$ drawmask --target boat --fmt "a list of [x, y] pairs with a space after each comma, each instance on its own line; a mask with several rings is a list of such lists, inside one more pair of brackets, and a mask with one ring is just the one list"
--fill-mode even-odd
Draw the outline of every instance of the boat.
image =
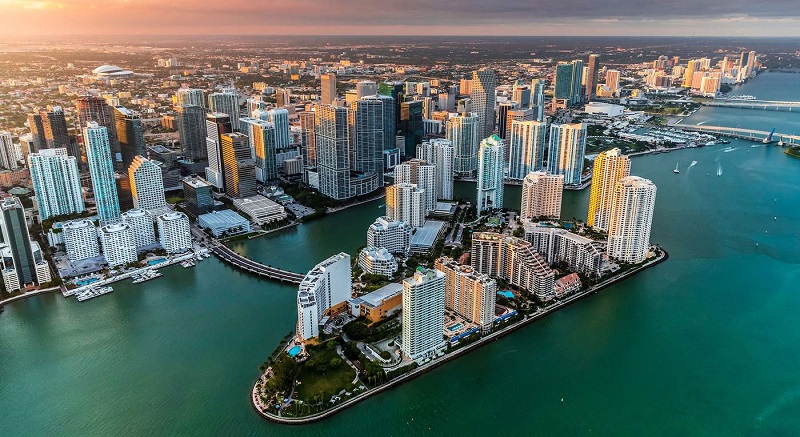
[[190, 260], [185, 260], [181, 262], [181, 266], [185, 268], [195, 267], [196, 263]]
[[164, 274], [154, 270], [146, 270], [141, 273], [133, 276], [133, 284], [136, 284], [160, 277]]
[[673, 169], [673, 173], [677, 174], [680, 173], [679, 169], [679, 165], [680, 164], [676, 163], [676, 166], [674, 170]]
[[91, 287], [86, 290], [76, 294], [76, 299], [80, 302], [100, 296], [112, 292], [113, 288], [110, 286], [102, 286], [98, 287]]

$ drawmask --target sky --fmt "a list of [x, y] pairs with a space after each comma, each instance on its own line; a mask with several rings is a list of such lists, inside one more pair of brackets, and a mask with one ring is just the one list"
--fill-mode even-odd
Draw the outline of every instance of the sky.
[[318, 35], [601, 35], [615, 36], [638, 35], [735, 36], [800, 36], [800, 0], [140, 0], [0, 0], [0, 35], [84, 35], [88, 34], [167, 35], [231, 35], [235, 34]]

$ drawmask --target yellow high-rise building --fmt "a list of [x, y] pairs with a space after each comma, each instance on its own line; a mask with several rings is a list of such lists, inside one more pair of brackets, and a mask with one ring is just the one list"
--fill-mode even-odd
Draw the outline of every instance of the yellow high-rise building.
[[613, 191], [616, 183], [622, 178], [630, 175], [630, 159], [621, 153], [618, 147], [601, 153], [594, 159], [593, 173], [590, 194], [590, 199], [587, 217], [587, 225], [597, 230], [607, 231], [609, 224], [610, 214]]

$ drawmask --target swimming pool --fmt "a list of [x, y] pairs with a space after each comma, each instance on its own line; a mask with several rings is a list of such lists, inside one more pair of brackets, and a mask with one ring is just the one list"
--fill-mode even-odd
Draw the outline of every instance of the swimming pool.
[[84, 286], [98, 281], [100, 279], [96, 278], [92, 277], [92, 278], [83, 279], [83, 280], [76, 281], [76, 285], [80, 286]]
[[148, 266], [152, 266], [158, 264], [159, 264], [165, 261], [165, 259], [161, 258], [163, 259], [157, 259], [148, 261]]
[[514, 296], [513, 292], [506, 290], [502, 291], [498, 291], [497, 294], [509, 299], [513, 299], [514, 297]]
[[299, 345], [293, 347], [288, 351], [288, 355], [293, 358], [294, 357], [298, 355], [302, 350], [302, 349]]
[[459, 323], [458, 324], [448, 327], [447, 329], [452, 332], [456, 331], [462, 328], [463, 326], [463, 324]]

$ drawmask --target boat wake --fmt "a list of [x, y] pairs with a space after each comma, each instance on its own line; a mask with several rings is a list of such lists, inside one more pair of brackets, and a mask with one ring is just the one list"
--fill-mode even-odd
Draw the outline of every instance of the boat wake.
[[699, 126], [704, 124], [708, 121], [702, 121], [698, 123], [697, 122], [697, 126]]
[[739, 148], [733, 147], [729, 147], [725, 149], [723, 149], [724, 154], [725, 153], [728, 153], [738, 149]]
[[696, 165], [698, 163], [695, 159], [695, 161], [692, 161], [689, 167], [690, 168]]

